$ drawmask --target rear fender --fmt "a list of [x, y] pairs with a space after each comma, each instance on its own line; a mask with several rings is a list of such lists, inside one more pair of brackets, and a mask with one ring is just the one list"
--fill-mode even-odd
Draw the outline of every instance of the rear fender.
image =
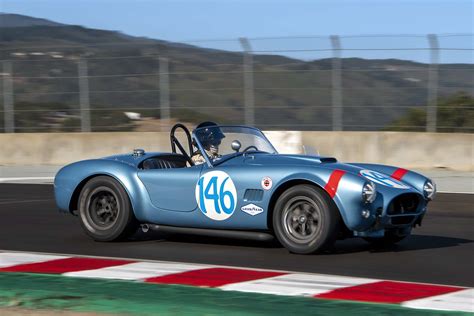
[[135, 210], [141, 210], [144, 201], [150, 200], [143, 185], [137, 175], [137, 171], [136, 167], [119, 161], [104, 160], [98, 159], [96, 160], [90, 160], [82, 161], [68, 165], [61, 169], [56, 175], [54, 182], [54, 187], [55, 197], [57, 205], [62, 212], [72, 212], [74, 209], [74, 203], [83, 187], [87, 181], [96, 176], [110, 176], [119, 182], [123, 187], [127, 193], [131, 202], [135, 215], [139, 220], [141, 219], [140, 212]]

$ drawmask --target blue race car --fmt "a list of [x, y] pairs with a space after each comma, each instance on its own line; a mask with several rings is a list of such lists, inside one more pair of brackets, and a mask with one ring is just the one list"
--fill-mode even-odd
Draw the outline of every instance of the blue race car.
[[[154, 229], [165, 232], [199, 234], [214, 236], [264, 240], [276, 237], [281, 244], [293, 253], [307, 254], [329, 248], [338, 238], [361, 237], [370, 242], [382, 244], [396, 243], [410, 234], [413, 227], [421, 224], [428, 202], [433, 199], [436, 189], [433, 181], [417, 173], [400, 168], [385, 165], [354, 163], [339, 163], [335, 158], [316, 156], [279, 154], [261, 131], [253, 127], [237, 126], [220, 126], [210, 121], [199, 125], [191, 134], [183, 124], [175, 124], [170, 133], [172, 153], [149, 152], [137, 148], [131, 153], [73, 163], [64, 167], [57, 173], [54, 183], [56, 203], [61, 211], [79, 215], [82, 227], [89, 236], [98, 241], [111, 241], [127, 238], [141, 226], [143, 231]], [[186, 141], [182, 143], [175, 131], [180, 130]]]

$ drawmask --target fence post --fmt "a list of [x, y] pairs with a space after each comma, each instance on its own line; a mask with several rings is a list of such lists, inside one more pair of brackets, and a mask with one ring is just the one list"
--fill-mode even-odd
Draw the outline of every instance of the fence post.
[[5, 133], [15, 133], [14, 112], [14, 107], [13, 84], [13, 70], [11, 61], [5, 60], [3, 63], [3, 84], [4, 118], [4, 129]]
[[166, 131], [169, 129], [170, 117], [171, 116], [170, 111], [170, 97], [169, 74], [169, 59], [161, 57], [159, 59], [159, 83], [160, 105], [160, 115], [161, 127], [161, 131]]
[[80, 101], [81, 123], [81, 132], [91, 132], [90, 107], [89, 91], [88, 70], [88, 66], [87, 61], [83, 59], [78, 59], [78, 73], [79, 85]]
[[341, 60], [341, 45], [339, 36], [335, 35], [331, 35], [330, 38], [332, 49], [332, 111], [332, 131], [343, 131], [343, 119], [342, 86], [342, 80], [341, 69], [342, 65]]
[[249, 40], [246, 38], [239, 38], [239, 41], [244, 51], [243, 56], [243, 71], [244, 89], [245, 123], [246, 125], [253, 126], [255, 125], [255, 103], [254, 88], [253, 65], [253, 60], [252, 49]]
[[439, 53], [439, 43], [438, 38], [436, 34], [429, 34], [427, 35], [430, 48], [430, 60], [428, 78], [428, 100], [427, 104], [426, 129], [427, 132], [436, 132], [437, 128], [437, 113], [438, 91], [438, 75]]

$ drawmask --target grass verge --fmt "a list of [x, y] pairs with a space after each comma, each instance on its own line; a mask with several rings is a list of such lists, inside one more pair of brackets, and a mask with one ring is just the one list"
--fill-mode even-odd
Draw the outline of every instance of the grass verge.
[[223, 291], [218, 289], [171, 285], [161, 285], [127, 281], [78, 278], [49, 275], [18, 273], [0, 273], [0, 307], [10, 307], [45, 310], [87, 312], [119, 314], [148, 315], [217, 315], [221, 316], [246, 315], [356, 315], [370, 316], [375, 315], [451, 315], [460, 313], [409, 309], [397, 305], [361, 303], [341, 301], [325, 300], [302, 297], [293, 297], [229, 291]]

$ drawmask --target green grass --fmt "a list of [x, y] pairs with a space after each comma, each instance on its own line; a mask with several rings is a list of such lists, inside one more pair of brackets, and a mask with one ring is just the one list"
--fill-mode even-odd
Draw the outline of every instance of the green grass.
[[48, 275], [12, 273], [1, 273], [0, 278], [0, 307], [15, 307], [32, 309], [60, 310], [122, 314], [145, 315], [223, 315], [227, 316], [238, 315], [362, 315], [367, 316], [378, 315], [449, 315], [462, 313], [430, 311], [410, 309], [395, 305], [361, 303], [337, 301], [300, 297], [293, 297], [226, 291], [217, 289], [172, 285], [161, 285], [127, 281], [115, 281], [67, 277]]

